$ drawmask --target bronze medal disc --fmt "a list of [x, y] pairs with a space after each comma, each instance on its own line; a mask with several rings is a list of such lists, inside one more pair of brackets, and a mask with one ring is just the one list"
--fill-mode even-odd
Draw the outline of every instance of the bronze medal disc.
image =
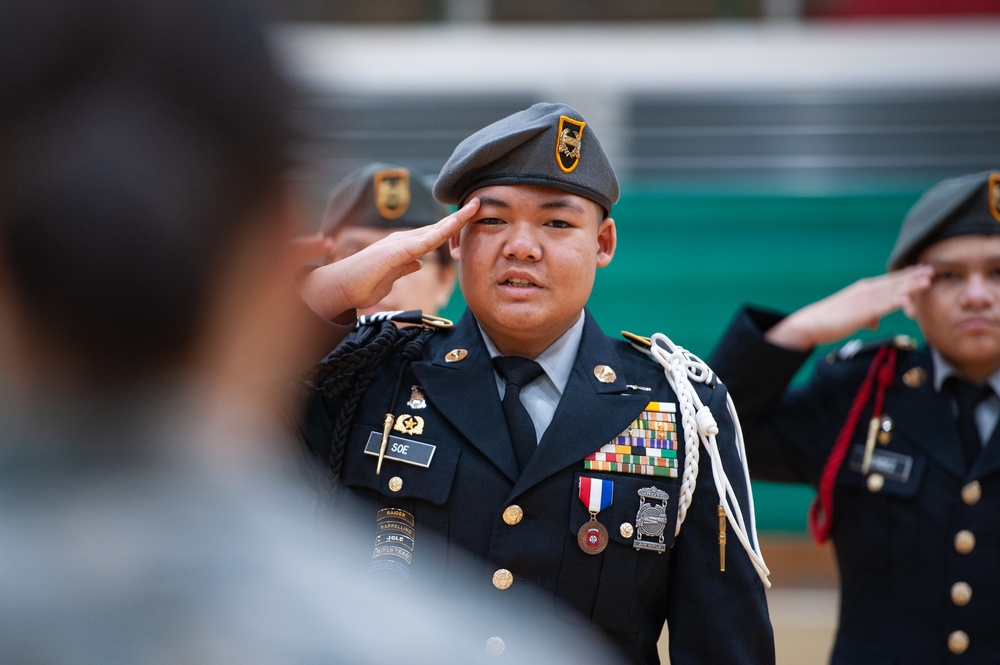
[[595, 555], [600, 553], [606, 548], [608, 541], [608, 533], [605, 527], [594, 518], [587, 522], [579, 529], [577, 538], [580, 549], [587, 554]]

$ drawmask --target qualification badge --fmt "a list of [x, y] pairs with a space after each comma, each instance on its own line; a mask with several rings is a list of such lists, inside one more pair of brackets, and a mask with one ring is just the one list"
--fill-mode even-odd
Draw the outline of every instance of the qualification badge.
[[632, 546], [637, 550], [644, 549], [663, 553], [666, 549], [664, 534], [667, 518], [666, 512], [669, 495], [665, 492], [654, 487], [639, 489], [640, 503], [636, 517], [635, 531], [636, 536]]
[[582, 525], [578, 532], [578, 544], [582, 551], [588, 554], [595, 555], [600, 553], [606, 548], [608, 541], [608, 530], [596, 518], [598, 513], [612, 504], [614, 481], [597, 479], [588, 477], [581, 477], [579, 481], [579, 497], [586, 507], [590, 515], [590, 520]]

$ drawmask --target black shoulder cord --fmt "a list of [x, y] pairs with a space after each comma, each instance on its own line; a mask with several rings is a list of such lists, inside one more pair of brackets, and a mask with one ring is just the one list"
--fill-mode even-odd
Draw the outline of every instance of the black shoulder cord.
[[358, 334], [347, 339], [322, 361], [308, 380], [309, 386], [325, 397], [342, 397], [342, 405], [332, 428], [328, 461], [328, 479], [332, 496], [336, 495], [340, 485], [340, 477], [347, 440], [358, 404], [377, 374], [378, 367], [386, 360], [394, 349], [400, 349], [399, 354], [403, 361], [400, 368], [390, 408], [394, 405], [406, 368], [411, 361], [422, 357], [424, 345], [431, 329], [424, 326], [399, 328], [391, 322], [385, 320], [378, 329], [367, 327], [361, 328]]

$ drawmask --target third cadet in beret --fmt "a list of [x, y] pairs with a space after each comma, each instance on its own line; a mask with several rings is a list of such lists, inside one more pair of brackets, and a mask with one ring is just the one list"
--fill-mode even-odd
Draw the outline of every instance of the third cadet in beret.
[[[321, 225], [320, 232], [332, 240], [332, 248], [325, 258], [326, 262], [333, 262], [354, 254], [396, 231], [427, 227], [449, 214], [445, 206], [435, 200], [425, 177], [413, 169], [394, 164], [372, 163], [351, 173], [331, 191]], [[455, 286], [456, 274], [451, 256], [445, 244], [421, 258], [422, 268], [399, 279], [393, 285], [391, 292], [377, 304], [360, 312], [366, 314], [395, 310], [421, 310], [424, 314], [435, 315], [448, 303]]]
[[[616, 251], [617, 227], [610, 213], [619, 196], [619, 182], [594, 130], [577, 110], [563, 104], [541, 103], [497, 121], [464, 140], [446, 162], [433, 188], [436, 199], [473, 213], [468, 224], [448, 241], [468, 309], [454, 327], [397, 330], [398, 341], [335, 349], [312, 376], [313, 408], [299, 426], [305, 442], [327, 468], [336, 496], [334, 508], [355, 511], [373, 524], [372, 572], [414, 580], [442, 574], [439, 568], [463, 551], [476, 557], [485, 602], [501, 612], [526, 593], [542, 593], [540, 603], [568, 624], [594, 627], [632, 663], [659, 663], [657, 643], [666, 621], [672, 665], [774, 663], [773, 637], [764, 594], [767, 572], [757, 545], [749, 483], [725, 388], [702, 362], [662, 335], [616, 339], [606, 336], [586, 307], [598, 269], [609, 265]], [[519, 663], [538, 659], [499, 627], [483, 647]]]
[[[995, 663], [1000, 656], [1000, 636], [994, 624], [1000, 613], [1000, 444], [996, 429], [1000, 408], [1000, 172], [982, 172], [944, 180], [927, 191], [908, 212], [888, 261], [888, 274], [859, 281], [788, 316], [750, 307], [738, 314], [710, 361], [732, 390], [745, 428], [749, 463], [756, 479], [812, 484], [818, 490], [808, 521], [817, 541], [833, 540], [841, 582], [840, 617], [831, 663]], [[840, 340], [899, 308], [917, 321], [927, 345], [902, 337], [876, 343], [851, 342], [821, 360], [807, 385], [791, 390], [788, 383], [816, 346]]]

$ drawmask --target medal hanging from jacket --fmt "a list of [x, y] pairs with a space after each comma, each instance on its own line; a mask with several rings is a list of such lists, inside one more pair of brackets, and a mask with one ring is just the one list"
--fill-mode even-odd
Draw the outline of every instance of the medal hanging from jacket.
[[577, 541], [581, 550], [588, 554], [595, 555], [600, 553], [606, 548], [609, 538], [607, 530], [597, 519], [597, 514], [602, 510], [610, 506], [613, 499], [613, 481], [586, 477], [580, 477], [579, 482], [579, 498], [587, 508], [590, 515], [590, 520], [582, 525], [577, 534]]

